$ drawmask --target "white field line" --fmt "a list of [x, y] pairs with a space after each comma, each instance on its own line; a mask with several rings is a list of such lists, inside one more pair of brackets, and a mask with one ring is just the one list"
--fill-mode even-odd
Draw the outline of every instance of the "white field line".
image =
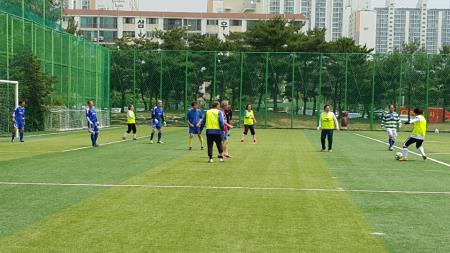
[[[70, 149], [64, 150], [60, 152], [64, 153], [76, 151], [92, 148], [92, 146], [84, 146], [82, 147]], [[102, 144], [100, 144], [100, 147], [109, 145], [121, 143], [129, 141], [133, 141], [131, 140], [121, 140], [119, 141], [115, 141]], [[147, 136], [141, 136], [143, 137], [139, 137], [136, 139], [150, 138]]]
[[[364, 138], [381, 143], [387, 145], [389, 144], [385, 142], [380, 140], [363, 135], [359, 134], [354, 134], [363, 138]], [[450, 167], [450, 164], [444, 162], [428, 157], [428, 160], [432, 161], [441, 165], [448, 167]], [[409, 153], [416, 155], [421, 157], [421, 154], [414, 152], [410, 151]], [[395, 146], [394, 147], [399, 150], [404, 150], [401, 147]]]
[[[27, 137], [36, 137], [47, 136], [56, 135], [65, 134], [76, 133], [88, 131], [85, 129], [79, 129], [81, 130], [65, 131], [58, 132], [52, 133], [40, 134], [30, 135], [25, 136]], [[105, 127], [107, 128], [102, 128], [103, 131], [111, 130], [116, 129], [121, 127]]]
[[422, 195], [450, 195], [450, 192], [430, 191], [412, 191], [390, 190], [376, 190], [346, 189], [336, 188], [338, 189], [304, 188], [280, 187], [253, 187], [231, 186], [201, 186], [179, 185], [156, 185], [134, 184], [103, 184], [81, 183], [55, 183], [33, 182], [0, 182], [0, 186], [38, 186], [61, 187], [78, 187], [111, 188], [136, 188], [159, 189], [189, 189], [212, 190], [236, 190], [259, 191], [279, 191], [302, 192], [311, 192], [346, 193], [350, 192], [359, 193], [370, 193], [393, 194]]

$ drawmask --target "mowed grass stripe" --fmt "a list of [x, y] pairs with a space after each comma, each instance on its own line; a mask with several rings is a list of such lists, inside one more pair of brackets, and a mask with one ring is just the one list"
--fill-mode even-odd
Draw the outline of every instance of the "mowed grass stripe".
[[[385, 252], [378, 238], [369, 234], [375, 232], [366, 223], [360, 212], [349, 199], [346, 193], [258, 191], [232, 191], [196, 189], [143, 189], [114, 188], [102, 192], [87, 200], [54, 214], [26, 229], [0, 242], [0, 252], [58, 251], [75, 252], [87, 250], [97, 252], [375, 252]], [[260, 143], [256, 145], [247, 144], [241, 145], [234, 138], [232, 147], [234, 158], [223, 164], [206, 164], [206, 153], [196, 151], [169, 162], [162, 163], [159, 167], [141, 174], [120, 184], [144, 184], [241, 186], [258, 187], [336, 187], [328, 170], [301, 131], [258, 130]], [[239, 135], [234, 131], [232, 137]]]
[[[68, 183], [79, 183], [77, 182], [116, 184], [145, 171], [149, 170], [186, 154], [183, 150], [179, 150], [177, 140], [185, 136], [185, 130], [177, 129], [167, 129], [165, 137], [167, 144], [161, 145], [148, 145], [148, 139], [133, 141], [86, 150], [68, 153], [56, 153], [37, 155], [19, 159], [0, 162], [0, 181], [17, 181], [21, 182], [32, 181]], [[32, 187], [21, 187], [1, 185], [0, 190], [0, 238], [7, 236], [34, 223], [47, 216], [59, 211], [100, 192], [105, 189], [70, 189], [63, 187], [52, 188]], [[52, 137], [54, 142], [59, 142], [62, 147], [67, 140], [71, 141], [79, 136], [69, 136]], [[120, 139], [122, 135], [122, 129], [116, 129], [110, 138]], [[36, 148], [25, 143], [23, 150]], [[42, 149], [46, 150], [45, 139], [40, 144]], [[84, 140], [89, 136], [83, 135]]]
[[[428, 161], [422, 161], [412, 155], [411, 161], [403, 162], [395, 161], [393, 152], [387, 151], [387, 146], [356, 136], [350, 132], [342, 132], [335, 135], [335, 152], [331, 154], [323, 154], [327, 157], [325, 160], [343, 189], [360, 189], [414, 191], [449, 191], [450, 171], [444, 166]], [[353, 192], [350, 195], [361, 210], [366, 218], [377, 231], [385, 234], [382, 238], [384, 243], [390, 252], [432, 252], [443, 253], [450, 252], [450, 239], [449, 235], [450, 227], [450, 215], [448, 211], [450, 207], [450, 196], [429, 194], [421, 195], [383, 194], [365, 194]], [[319, 134], [314, 131], [305, 132], [309, 139], [319, 147]], [[426, 145], [427, 152], [435, 152], [440, 149], [447, 150], [448, 146]], [[381, 139], [387, 137], [381, 132], [361, 132], [362, 134]], [[439, 139], [444, 140], [450, 135], [440, 134]], [[408, 133], [401, 133], [400, 139], [406, 138]], [[436, 139], [437, 136], [430, 135], [428, 139]]]

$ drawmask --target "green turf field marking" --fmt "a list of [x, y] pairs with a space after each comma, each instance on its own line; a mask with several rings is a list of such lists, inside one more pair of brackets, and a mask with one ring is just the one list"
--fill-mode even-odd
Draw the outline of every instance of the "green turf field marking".
[[[357, 136], [381, 143], [386, 145], [389, 144], [385, 142], [371, 137], [355, 133]], [[441, 165], [443, 165], [447, 167], [450, 167], [450, 164], [446, 163], [430, 157], [428, 157], [428, 160], [432, 161]], [[417, 156], [421, 157], [421, 154], [411, 151], [408, 152]], [[394, 147], [399, 150], [404, 150], [401, 147], [395, 146]]]

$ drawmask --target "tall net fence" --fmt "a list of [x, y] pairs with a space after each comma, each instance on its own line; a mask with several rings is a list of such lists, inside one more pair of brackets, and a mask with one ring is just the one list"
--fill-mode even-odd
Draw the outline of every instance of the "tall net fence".
[[[94, 100], [99, 113], [102, 126], [110, 126], [110, 77], [111, 55], [108, 49], [55, 29], [53, 20], [44, 18], [51, 14], [56, 15], [58, 11], [50, 8], [57, 8], [45, 5], [48, 1], [43, 2], [30, 0], [24, 1], [26, 7], [33, 8], [24, 13], [27, 19], [29, 14], [34, 17], [30, 20], [21, 18], [12, 4], [13, 0], [1, 1], [0, 8], [0, 57], [0, 79], [9, 80], [13, 72], [11, 64], [18, 55], [26, 53], [36, 55], [41, 65], [41, 69], [48, 75], [54, 77], [56, 81], [53, 85], [50, 97], [48, 113], [45, 120], [45, 129], [50, 130], [68, 130], [82, 128], [86, 126], [80, 117], [84, 117], [83, 111], [87, 100]], [[42, 18], [39, 22], [38, 16]]]
[[349, 129], [360, 130], [372, 130], [381, 129], [381, 117], [390, 104], [394, 104], [404, 121], [413, 116], [413, 109], [417, 107], [423, 108], [429, 123], [429, 130], [450, 130], [450, 56], [418, 54], [411, 55], [397, 54], [375, 55], [371, 54], [307, 53], [220, 52], [115, 50], [113, 54], [113, 73], [112, 86], [115, 97], [112, 102], [114, 107], [123, 108], [129, 103], [134, 103], [142, 114], [147, 114], [158, 99], [163, 100], [171, 122], [175, 125], [185, 125], [184, 115], [191, 102], [198, 102], [203, 109], [207, 109], [213, 101], [231, 101], [235, 121], [238, 126], [243, 123], [243, 110], [247, 104], [252, 104], [255, 112], [258, 127], [273, 128], [312, 128], [316, 126], [324, 105], [329, 103], [340, 119], [345, 112], [349, 119]]

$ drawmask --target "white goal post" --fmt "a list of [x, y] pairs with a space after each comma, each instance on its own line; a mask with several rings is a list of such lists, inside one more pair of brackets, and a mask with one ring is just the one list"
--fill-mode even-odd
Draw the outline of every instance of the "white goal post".
[[19, 103], [19, 82], [10, 80], [0, 80], [0, 134], [10, 133], [12, 126], [12, 113], [14, 109], [18, 107]]

